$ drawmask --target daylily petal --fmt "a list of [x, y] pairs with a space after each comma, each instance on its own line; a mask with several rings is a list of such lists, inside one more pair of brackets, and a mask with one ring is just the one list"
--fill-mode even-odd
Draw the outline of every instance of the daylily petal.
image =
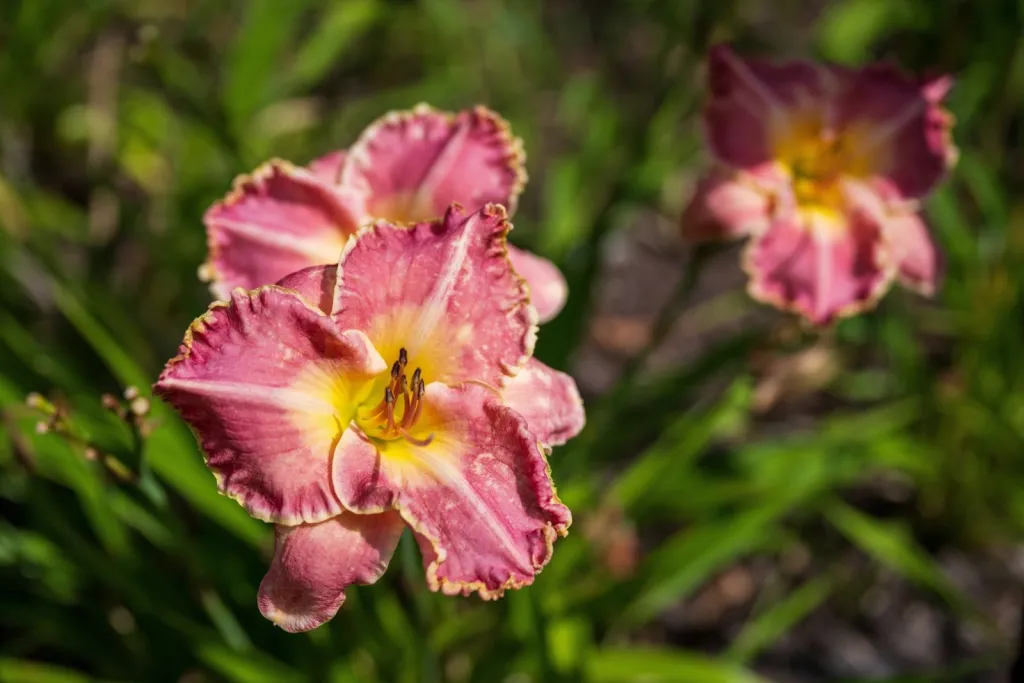
[[783, 309], [797, 311], [815, 325], [828, 324], [837, 318], [852, 315], [874, 305], [891, 283], [894, 273], [877, 225], [862, 212], [854, 212], [842, 221], [812, 214], [801, 218], [795, 216], [776, 221], [764, 234], [751, 240], [745, 253], [744, 266], [751, 278], [747, 289], [752, 297]]
[[885, 226], [885, 234], [890, 244], [898, 271], [899, 280], [901, 284], [925, 296], [932, 296], [936, 291], [943, 267], [942, 255], [930, 234], [927, 225], [919, 214], [912, 212], [902, 212], [888, 216]]
[[526, 281], [530, 288], [530, 299], [537, 311], [539, 323], [547, 322], [557, 316], [565, 304], [568, 296], [568, 287], [564, 277], [558, 268], [550, 261], [530, 252], [508, 245], [508, 255], [516, 272]]
[[[538, 322], [545, 322], [555, 317], [564, 305], [567, 295], [567, 286], [561, 273], [553, 263], [524, 250], [508, 245], [509, 258], [516, 271], [530, 285], [530, 299], [538, 313]], [[312, 303], [316, 304], [325, 313], [330, 314], [333, 307], [333, 292], [336, 282], [337, 270], [336, 266], [315, 266], [291, 274], [278, 283], [282, 287], [297, 290]]]
[[708, 82], [711, 98], [704, 110], [704, 120], [710, 146], [718, 160], [730, 166], [759, 175], [773, 172], [773, 137], [786, 122], [792, 110], [801, 109], [822, 96], [827, 86], [828, 75], [818, 67], [808, 62], [771, 63], [740, 58], [727, 45], [719, 45], [711, 49], [708, 61]]
[[295, 291], [311, 305], [317, 308], [326, 315], [330, 315], [332, 311], [338, 269], [336, 264], [331, 265], [312, 266], [290, 274], [279, 281], [277, 285], [282, 288]]
[[195, 431], [221, 491], [239, 502], [257, 519], [288, 524], [320, 521], [343, 511], [331, 490], [329, 468], [332, 447], [342, 426], [352, 418], [346, 412], [360, 384], [388, 367], [364, 334], [357, 331], [338, 332], [331, 320], [294, 293], [271, 286], [250, 292], [234, 290], [230, 303], [216, 303], [190, 326], [177, 357], [169, 361], [155, 386], [156, 393], [172, 404]]
[[339, 263], [333, 315], [340, 329], [362, 329], [385, 358], [398, 358], [399, 348], [406, 348], [411, 367], [422, 367], [424, 380], [452, 383], [475, 379], [499, 388], [531, 355], [536, 335], [534, 308], [528, 305], [528, 291], [522, 279], [515, 274], [506, 255], [506, 236], [510, 226], [502, 206], [492, 205], [469, 215], [456, 205], [439, 221], [402, 228], [380, 221], [354, 239]]
[[923, 83], [911, 79], [890, 65], [875, 65], [857, 72], [837, 105], [840, 127], [854, 131], [858, 146], [881, 185], [900, 198], [919, 198], [928, 193], [955, 162], [957, 153], [951, 137], [952, 117], [940, 104], [952, 82], [947, 77]]
[[290, 273], [311, 265], [336, 262], [347, 239], [358, 227], [358, 214], [351, 199], [341, 192], [322, 182], [314, 173], [281, 161], [271, 161], [257, 169], [252, 175], [237, 177], [232, 192], [206, 212], [204, 219], [207, 229], [209, 257], [201, 272], [203, 279], [212, 281], [211, 290], [218, 299], [226, 299], [232, 289], [239, 286], [248, 289], [275, 282]]
[[[538, 313], [538, 322], [545, 322], [555, 317], [564, 305], [567, 295], [567, 287], [563, 276], [553, 263], [524, 250], [508, 245], [509, 257], [516, 271], [530, 285], [530, 298]], [[280, 286], [298, 291], [311, 302], [316, 302], [322, 311], [329, 314], [333, 307], [333, 291], [336, 282], [337, 270], [336, 266], [315, 266], [293, 273], [279, 282]]]
[[727, 240], [764, 232], [770, 223], [775, 201], [773, 195], [742, 173], [719, 167], [714, 169], [699, 181], [694, 194], [682, 217], [682, 230], [684, 238], [696, 242]]
[[549, 446], [561, 445], [578, 434], [585, 424], [585, 414], [582, 400], [574, 379], [567, 374], [551, 368], [532, 357], [518, 375], [510, 380], [502, 392], [505, 404], [525, 418], [529, 429], [540, 441]]
[[264, 616], [286, 631], [294, 633], [314, 629], [332, 618], [345, 600], [344, 589], [353, 584], [367, 585], [375, 583], [385, 572], [405, 525], [400, 516], [393, 512], [371, 515], [358, 515], [345, 512], [324, 522], [289, 527], [280, 525], [275, 528], [275, 551], [273, 561], [259, 588], [258, 606]]
[[844, 185], [845, 200], [852, 209], [858, 212], [867, 220], [881, 227], [881, 235], [888, 247], [889, 258], [902, 285], [924, 296], [932, 296], [937, 288], [943, 268], [943, 256], [931, 236], [926, 223], [919, 213], [919, 204], [915, 201], [888, 201], [883, 193], [879, 193], [877, 185], [848, 180]]
[[332, 185], [338, 183], [341, 169], [347, 155], [346, 150], [336, 150], [320, 157], [310, 162], [307, 168], [312, 173], [322, 182]]
[[521, 415], [499, 403], [487, 389], [474, 385], [452, 388], [436, 382], [427, 386], [423, 429], [434, 434], [430, 444], [421, 447], [400, 439], [382, 443], [357, 436], [352, 429], [346, 432], [338, 446], [332, 469], [335, 489], [345, 508], [361, 513], [373, 513], [396, 508], [415, 533], [423, 553], [429, 587], [451, 595], [478, 592], [483, 598], [497, 598], [507, 589], [529, 584], [550, 558], [555, 537], [565, 534], [572, 520], [569, 511], [557, 498], [543, 451]]
[[419, 222], [439, 218], [452, 202], [458, 202], [472, 212], [489, 203], [503, 204], [511, 214], [526, 180], [522, 142], [512, 136], [507, 122], [489, 109], [478, 107], [452, 115], [421, 105], [410, 111], [389, 113], [370, 126], [351, 149], [341, 174], [342, 184], [362, 191], [366, 198], [366, 209], [370, 216], [397, 222]]

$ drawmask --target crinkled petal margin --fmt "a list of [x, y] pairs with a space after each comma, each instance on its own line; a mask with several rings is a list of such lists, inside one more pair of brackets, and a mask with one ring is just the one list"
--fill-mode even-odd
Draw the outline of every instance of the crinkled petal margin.
[[333, 618], [345, 600], [345, 589], [353, 584], [366, 585], [375, 583], [385, 572], [405, 526], [400, 516], [393, 512], [369, 515], [358, 515], [346, 512], [323, 522], [290, 527], [278, 525], [275, 530], [275, 551], [273, 561], [259, 588], [258, 603], [261, 614], [286, 631], [294, 633], [311, 630]]
[[325, 314], [329, 316], [332, 311], [338, 269], [336, 264], [318, 266], [312, 266], [293, 273], [283, 278], [277, 283], [279, 287], [295, 291], [311, 305], [316, 307]]
[[347, 239], [358, 229], [362, 209], [353, 193], [326, 183], [313, 172], [276, 159], [267, 162], [250, 174], [236, 177], [231, 193], [211, 206], [203, 217], [207, 230], [208, 260], [199, 270], [200, 278], [211, 283], [211, 291], [216, 298], [224, 300], [235, 287], [249, 289], [273, 283], [290, 273], [312, 265], [335, 263]]
[[743, 173], [718, 165], [699, 180], [693, 196], [683, 214], [681, 222], [683, 238], [696, 243], [731, 240], [762, 233], [768, 228], [777, 203], [776, 194]]
[[528, 283], [530, 290], [530, 301], [537, 310], [538, 322], [542, 324], [556, 317], [565, 305], [568, 295], [568, 286], [564, 276], [554, 263], [531, 252], [508, 245], [508, 256], [516, 271]]
[[853, 73], [846, 88], [836, 106], [839, 127], [856, 129], [862, 153], [874, 160], [871, 168], [877, 186], [892, 199], [918, 199], [927, 195], [956, 163], [958, 152], [952, 138], [953, 115], [942, 107], [942, 101], [952, 85], [952, 79], [946, 76], [924, 81], [908, 75], [892, 63], [880, 63], [867, 66]]
[[901, 285], [923, 296], [930, 297], [934, 295], [942, 279], [945, 266], [943, 254], [935, 242], [924, 219], [915, 211], [897, 212], [889, 213], [886, 220], [885, 231], [892, 248], [894, 258], [898, 268], [898, 276]]
[[337, 184], [340, 178], [341, 168], [347, 156], [346, 150], [336, 150], [315, 159], [307, 165], [307, 169], [323, 182], [330, 184]]
[[439, 218], [453, 201], [473, 212], [490, 203], [502, 204], [512, 214], [527, 179], [522, 141], [511, 134], [509, 124], [496, 113], [482, 106], [454, 113], [442, 112], [423, 103], [410, 110], [390, 112], [370, 125], [351, 149], [341, 171], [341, 184], [358, 190], [364, 197], [369, 216], [396, 222], [417, 222]]
[[529, 585], [550, 559], [555, 538], [566, 535], [572, 515], [558, 499], [543, 448], [520, 415], [494, 398], [488, 390], [472, 384], [454, 388], [435, 382], [427, 387], [426, 399], [431, 415], [426, 421], [435, 438], [426, 446], [390, 441], [381, 453], [378, 443], [347, 432], [338, 447], [333, 468], [335, 490], [346, 508], [366, 515], [396, 509], [412, 529], [423, 554], [429, 588], [449, 595], [477, 593], [486, 600], [498, 598], [508, 589]]
[[537, 313], [529, 303], [528, 285], [514, 270], [507, 253], [507, 235], [510, 227], [504, 207], [492, 204], [470, 214], [454, 203], [441, 220], [402, 227], [381, 220], [366, 228], [349, 243], [339, 263], [332, 317], [340, 329], [362, 329], [385, 358], [397, 358], [400, 348], [406, 348], [411, 366], [422, 366], [424, 380], [453, 384], [468, 380], [481, 381], [499, 388], [530, 359], [536, 339]]
[[843, 226], [814, 224], [815, 217], [792, 216], [775, 221], [765, 233], [750, 240], [744, 251], [743, 266], [749, 277], [748, 292], [752, 298], [785, 311], [796, 312], [815, 326], [824, 326], [873, 308], [893, 284], [895, 269], [888, 244], [880, 233], [880, 226], [865, 213], [856, 212], [848, 216]]
[[562, 445], [575, 436], [583, 429], [586, 419], [583, 402], [574, 379], [569, 375], [554, 369], [532, 358], [517, 376], [510, 380], [502, 392], [504, 403], [524, 418], [531, 432], [546, 446]]
[[295, 293], [272, 285], [248, 292], [236, 288], [229, 303], [217, 302], [187, 330], [179, 355], [169, 361], [154, 386], [155, 393], [168, 401], [194, 430], [221, 492], [239, 502], [256, 519], [286, 524], [314, 523], [341, 513], [343, 509], [330, 488], [330, 453], [342, 427], [351, 418], [337, 416], [347, 408], [339, 403], [349, 398], [348, 389], [386, 370], [384, 362], [365, 335], [357, 331], [338, 332], [331, 320]]

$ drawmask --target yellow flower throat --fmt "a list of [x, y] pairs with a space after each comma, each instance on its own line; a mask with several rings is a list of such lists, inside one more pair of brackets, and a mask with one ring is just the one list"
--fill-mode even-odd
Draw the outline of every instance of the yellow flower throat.
[[421, 439], [414, 436], [410, 431], [419, 421], [422, 414], [425, 385], [420, 368], [416, 368], [410, 379], [405, 373], [408, 363], [408, 354], [404, 347], [399, 350], [399, 357], [393, 364], [381, 401], [370, 411], [361, 415], [357, 413], [357, 422], [365, 434], [369, 437], [388, 441], [401, 438], [417, 446], [426, 446], [433, 440], [433, 434]]

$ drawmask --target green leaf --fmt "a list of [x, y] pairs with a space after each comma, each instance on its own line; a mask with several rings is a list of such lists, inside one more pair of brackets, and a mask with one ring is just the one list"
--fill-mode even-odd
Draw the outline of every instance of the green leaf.
[[810, 580], [747, 624], [730, 646], [727, 657], [742, 662], [748, 661], [777, 640], [801, 621], [824, 601], [835, 587], [835, 579], [830, 575], [821, 575]]
[[563, 673], [577, 670], [583, 662], [589, 659], [593, 641], [591, 622], [581, 617], [569, 617], [551, 621], [547, 631], [547, 645], [554, 668]]
[[251, 649], [252, 645], [245, 631], [229, 608], [218, 593], [214, 590], [207, 588], [200, 591], [200, 599], [208, 616], [227, 645], [237, 651], [243, 651]]
[[295, 92], [314, 84], [322, 78], [331, 67], [358, 37], [370, 29], [382, 14], [382, 8], [378, 0], [347, 0], [335, 4], [326, 12], [326, 16], [320, 20], [312, 36], [305, 41], [295, 58], [293, 67], [287, 77], [289, 93]]
[[282, 2], [275, 0], [252, 0], [246, 4], [245, 16], [241, 27], [235, 36], [227, 57], [224, 89], [226, 106], [237, 133], [244, 131], [249, 117], [267, 103], [279, 80], [286, 49], [292, 37], [299, 17], [306, 4], [301, 0]]
[[679, 651], [648, 648], [630, 648], [612, 649], [597, 650], [588, 660], [585, 680], [590, 683], [767, 683], [768, 681], [739, 666], [720, 662], [705, 656]]
[[745, 377], [736, 381], [718, 404], [708, 412], [684, 412], [669, 425], [655, 443], [646, 450], [623, 474], [615, 484], [613, 492], [617, 500], [627, 509], [644, 504], [646, 499], [654, 493], [672, 496], [677, 492], [674, 483], [689, 473], [688, 467], [716, 436], [733, 426], [744, 417], [749, 407], [750, 384]]
[[[249, 543], [257, 546], [263, 544], [270, 532], [266, 526], [249, 517], [240, 506], [218, 494], [213, 477], [203, 464], [191, 434], [168, 408], [158, 401], [154, 401], [151, 410], [152, 419], [160, 425], [146, 440], [143, 446], [143, 456], [157, 473], [202, 512]], [[151, 379], [79, 300], [69, 289], [54, 280], [53, 285], [55, 299], [59, 308], [105, 362], [123, 384], [144, 387], [149, 386]]]
[[158, 402], [154, 402], [152, 415], [163, 423], [145, 440], [144, 455], [156, 473], [189, 501], [192, 505], [209, 518], [253, 546], [260, 547], [265, 544], [271, 533], [269, 526], [251, 518], [240, 505], [218, 493], [214, 479], [198, 454], [194, 438], [176, 416]]
[[[111, 506], [109, 485], [103, 478], [98, 464], [86, 460], [80, 446], [73, 446], [62, 436], [50, 433], [40, 435], [26, 432], [24, 438], [25, 447], [29, 449], [43, 475], [72, 489], [77, 496], [85, 516], [106, 552], [122, 561], [130, 554], [131, 544], [127, 528]], [[18, 421], [15, 426], [22, 425], [24, 421]]]
[[148, 376], [104, 327], [89, 311], [79, 298], [73, 294], [70, 289], [54, 279], [50, 283], [57, 306], [82, 336], [87, 340], [94, 351], [105, 361], [109, 368], [125, 386], [147, 387], [151, 382]]
[[952, 585], [936, 562], [911, 536], [904, 522], [884, 522], [874, 519], [835, 499], [825, 507], [825, 516], [843, 535], [880, 563], [921, 587], [936, 594], [961, 614], [974, 611], [961, 593]]
[[0, 681], [7, 683], [104, 683], [104, 681], [73, 670], [50, 664], [17, 659], [0, 657]]
[[213, 669], [235, 683], [300, 683], [308, 679], [290, 667], [270, 657], [255, 651], [238, 652], [221, 643], [213, 642], [204, 642], [199, 645], [197, 655]]
[[873, 45], [889, 34], [907, 25], [916, 18], [912, 10], [904, 0], [848, 0], [828, 5], [819, 24], [818, 40], [821, 50], [828, 59], [849, 64], [856, 64], [866, 60]]
[[639, 589], [637, 599], [624, 610], [623, 619], [631, 623], [639, 623], [649, 619], [665, 608], [685, 598], [715, 573], [739, 557], [776, 543], [781, 539], [781, 532], [774, 524], [788, 509], [790, 501], [772, 501], [730, 517], [713, 521], [706, 521], [666, 541], [648, 559], [648, 578]]
[[978, 253], [976, 234], [960, 209], [960, 202], [953, 188], [947, 185], [938, 189], [926, 204], [930, 224], [936, 229], [938, 240], [952, 261], [962, 267], [976, 262]]
[[1001, 249], [1004, 245], [1001, 233], [1008, 218], [1009, 203], [1003, 190], [997, 173], [976, 154], [965, 153], [960, 156], [957, 166], [957, 174], [968, 188], [982, 213], [987, 228], [986, 232], [996, 232], [996, 246]]

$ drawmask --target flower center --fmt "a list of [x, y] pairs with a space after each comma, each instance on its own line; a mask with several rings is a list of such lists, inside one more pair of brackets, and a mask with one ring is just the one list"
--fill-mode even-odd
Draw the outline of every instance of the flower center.
[[797, 203], [802, 209], [830, 214], [841, 211], [844, 201], [842, 182], [844, 177], [862, 178], [870, 175], [871, 161], [869, 150], [865, 148], [863, 131], [848, 125], [839, 130], [833, 129], [827, 122], [822, 112], [811, 110], [794, 116], [778, 133], [775, 142], [775, 157], [788, 169]]
[[795, 131], [791, 138], [779, 146], [779, 157], [789, 169], [797, 202], [803, 206], [814, 206], [824, 208], [837, 208], [842, 199], [839, 180], [850, 168], [850, 155], [847, 148], [848, 142], [844, 138], [819, 129], [810, 134], [805, 131]]
[[409, 224], [427, 221], [438, 218], [429, 202], [416, 193], [400, 193], [376, 201], [370, 208], [371, 214], [376, 217], [395, 222]]
[[373, 409], [357, 418], [360, 427], [368, 437], [386, 440], [403, 439], [417, 446], [427, 446], [433, 439], [433, 433], [422, 440], [410, 434], [422, 415], [425, 385], [420, 368], [416, 368], [410, 379], [405, 373], [408, 362], [408, 355], [405, 348], [400, 348], [398, 358], [391, 367], [390, 377], [384, 389], [384, 396]]

